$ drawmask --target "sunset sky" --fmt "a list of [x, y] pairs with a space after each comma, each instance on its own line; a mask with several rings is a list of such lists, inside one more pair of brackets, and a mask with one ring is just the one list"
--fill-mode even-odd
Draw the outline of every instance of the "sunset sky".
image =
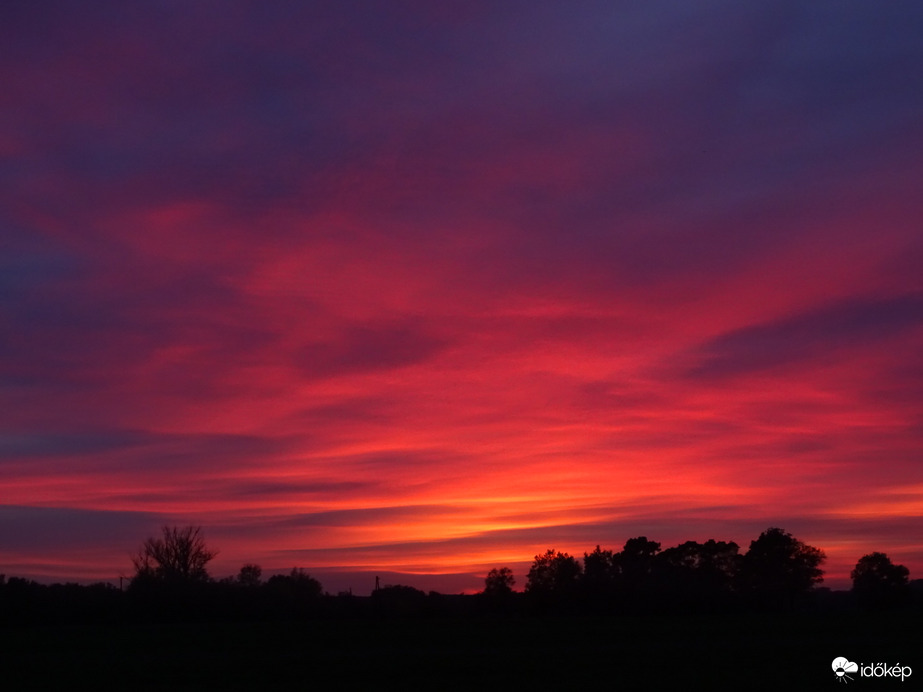
[[208, 567], [219, 578], [255, 561], [267, 574], [302, 566], [328, 589], [368, 593], [375, 579], [449, 592], [478, 590], [490, 567], [512, 566], [520, 589], [533, 556], [551, 547], [578, 555], [643, 534], [667, 547], [689, 540], [734, 540], [743, 547], [774, 525], [827, 552], [827, 585], [844, 589], [858, 557], [879, 549], [923, 578], [923, 4], [917, 2], [659, 2], [420, 1], [254, 2], [169, 0], [160, 2], [2, 2], [0, 19], [0, 573], [46, 581], [112, 581], [131, 574], [131, 554], [163, 525], [200, 525], [218, 556]]

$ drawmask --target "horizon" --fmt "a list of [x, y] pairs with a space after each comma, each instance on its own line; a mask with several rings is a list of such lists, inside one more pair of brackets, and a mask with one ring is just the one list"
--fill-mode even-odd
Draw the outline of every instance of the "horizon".
[[430, 3], [172, 3], [141, 7], [107, 0], [95, 4], [0, 5], [0, 181], [0, 574], [51, 580], [108, 581], [132, 570], [130, 556], [163, 525], [198, 525], [219, 554], [208, 570], [220, 578], [253, 561], [268, 572], [303, 567], [333, 592], [322, 575], [392, 574], [476, 589], [490, 568], [511, 566], [521, 589], [532, 557], [552, 547], [575, 556], [643, 534], [667, 548], [687, 540], [733, 540], [743, 552], [763, 530], [775, 525], [827, 553], [825, 586], [845, 583], [858, 558], [875, 550], [923, 575], [923, 70], [923, 6], [912, 2], [851, 6], [822, 1], [809, 7], [660, 1], [634, 6], [519, 1], [435, 7]]
[[[275, 567], [263, 570], [261, 565], [263, 581], [274, 575], [286, 575], [293, 569], [301, 569], [320, 581], [325, 593], [332, 595], [345, 592], [358, 596], [369, 595], [374, 591], [374, 585], [379, 579], [382, 587], [397, 585], [410, 586], [426, 592], [446, 594], [474, 595], [483, 591], [486, 573], [425, 573], [397, 572], [386, 570], [353, 570], [331, 567], [312, 570], [299, 565], [285, 568]], [[84, 586], [101, 583], [105, 583], [122, 588], [133, 578], [134, 572], [133, 568], [121, 572], [117, 577], [85, 577], [78, 579], [57, 579], [48, 575], [0, 574], [8, 579], [12, 577], [24, 578], [45, 585], [72, 583]], [[826, 557], [821, 564], [823, 575], [821, 582], [813, 587], [835, 591], [849, 591], [853, 588], [851, 578], [838, 573], [831, 578], [827, 569], [828, 561]], [[500, 565], [511, 569], [515, 578], [513, 591], [522, 593], [527, 582], [527, 574], [534, 561], [545, 551], [541, 551], [528, 561], [515, 561]], [[240, 569], [227, 573], [219, 573], [211, 566], [220, 554], [220, 549], [206, 567], [210, 581], [217, 581], [236, 576]], [[558, 551], [576, 557], [581, 564], [586, 553], [593, 552], [591, 548], [582, 552]], [[741, 556], [747, 552], [748, 545], [738, 544]], [[603, 548], [619, 552], [619, 547], [608, 547], [599, 545]], [[661, 551], [675, 546], [661, 544]], [[910, 581], [922, 580], [910, 573]], [[886, 549], [873, 551], [888, 554]], [[209, 550], [214, 547], [206, 543]]]

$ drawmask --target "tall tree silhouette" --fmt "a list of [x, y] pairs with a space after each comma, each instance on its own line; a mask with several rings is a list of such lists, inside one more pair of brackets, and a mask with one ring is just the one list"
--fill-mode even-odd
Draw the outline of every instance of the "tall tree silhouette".
[[183, 528], [163, 526], [161, 538], [151, 537], [146, 540], [136, 556], [132, 559], [136, 572], [135, 581], [159, 581], [173, 584], [203, 582], [208, 581], [209, 576], [206, 570], [207, 563], [213, 559], [218, 552], [207, 549], [202, 532], [201, 527], [188, 526]]

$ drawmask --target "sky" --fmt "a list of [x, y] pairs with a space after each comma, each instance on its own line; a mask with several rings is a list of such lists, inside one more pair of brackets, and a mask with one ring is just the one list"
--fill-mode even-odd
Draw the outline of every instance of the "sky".
[[254, 561], [268, 574], [302, 566], [328, 589], [368, 593], [375, 578], [449, 593], [479, 590], [490, 568], [510, 565], [521, 589], [532, 557], [552, 547], [578, 556], [643, 535], [668, 547], [689, 540], [734, 540], [742, 547], [775, 525], [827, 553], [827, 586], [849, 588], [849, 572], [861, 555], [881, 550], [923, 578], [923, 5], [917, 2], [572, 2], [285, 1], [13, 2], [0, 11], [0, 573], [46, 581], [115, 581], [131, 574], [131, 555], [164, 525], [199, 525], [216, 556], [209, 573], [221, 578]]

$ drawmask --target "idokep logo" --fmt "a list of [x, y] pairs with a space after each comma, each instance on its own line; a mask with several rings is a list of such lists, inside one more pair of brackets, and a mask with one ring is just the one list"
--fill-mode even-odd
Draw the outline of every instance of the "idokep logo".
[[850, 661], [843, 657], [838, 657], [833, 660], [832, 667], [837, 677], [837, 682], [847, 682], [854, 679], [847, 673], [854, 673], [858, 672], [858, 664]]
[[836, 657], [831, 664], [838, 682], [847, 683], [855, 678], [849, 674], [859, 673], [859, 677], [886, 678], [898, 679], [902, 682], [912, 674], [911, 666], [903, 666], [899, 664], [891, 665], [887, 663], [858, 664], [843, 657]]

